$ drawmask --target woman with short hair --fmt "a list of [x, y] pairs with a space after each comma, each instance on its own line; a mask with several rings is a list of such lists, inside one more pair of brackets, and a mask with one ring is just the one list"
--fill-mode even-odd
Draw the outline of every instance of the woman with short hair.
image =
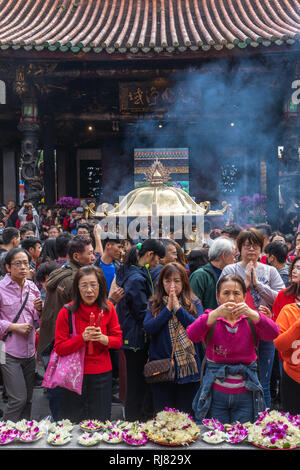
[[5, 353], [5, 361], [0, 364], [5, 390], [8, 397], [8, 403], [3, 415], [4, 420], [18, 421], [22, 419], [30, 419], [35, 376], [35, 353], [36, 323], [41, 313], [42, 303], [39, 290], [34, 283], [28, 280], [29, 272], [29, 266], [31, 258], [28, 252], [22, 248], [14, 248], [8, 252], [5, 259], [6, 275], [0, 282], [0, 335], [4, 341]]

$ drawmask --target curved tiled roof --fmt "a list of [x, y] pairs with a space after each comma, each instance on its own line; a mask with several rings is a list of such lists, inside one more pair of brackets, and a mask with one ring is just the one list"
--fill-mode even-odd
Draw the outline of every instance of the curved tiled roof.
[[113, 0], [0, 0], [0, 48], [4, 50], [9, 48], [30, 50], [71, 51], [75, 53], [80, 51], [97, 53], [104, 52], [111, 54], [129, 52], [135, 53], [185, 51], [192, 51], [240, 47], [256, 47], [261, 44], [267, 46], [274, 43], [278, 45], [286, 43], [291, 44], [299, 38], [300, 30], [300, 1], [296, 0]]

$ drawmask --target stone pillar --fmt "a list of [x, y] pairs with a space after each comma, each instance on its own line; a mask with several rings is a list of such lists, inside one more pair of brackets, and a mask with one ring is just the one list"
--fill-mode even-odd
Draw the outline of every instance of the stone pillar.
[[36, 122], [29, 122], [24, 120], [19, 123], [18, 128], [22, 135], [21, 143], [22, 163], [21, 177], [24, 182], [25, 199], [30, 200], [36, 207], [44, 194], [43, 187], [43, 183], [38, 165], [39, 158], [38, 145], [40, 125]]
[[38, 117], [38, 109], [37, 102], [35, 98], [35, 93], [34, 86], [27, 81], [25, 66], [18, 66], [16, 69], [16, 77], [14, 83], [14, 90], [21, 100], [21, 116], [18, 129], [21, 133], [21, 154], [22, 162], [21, 177], [24, 182], [25, 199], [29, 200], [36, 206], [40, 201], [44, 194], [43, 189], [43, 180], [38, 166], [39, 158], [38, 146], [40, 129]]
[[16, 162], [15, 153], [14, 149], [3, 148], [2, 153], [2, 162], [3, 168], [2, 172], [3, 176], [3, 203], [7, 203], [10, 200], [16, 201], [18, 203], [16, 196], [16, 178], [18, 182], [18, 173], [16, 170]]

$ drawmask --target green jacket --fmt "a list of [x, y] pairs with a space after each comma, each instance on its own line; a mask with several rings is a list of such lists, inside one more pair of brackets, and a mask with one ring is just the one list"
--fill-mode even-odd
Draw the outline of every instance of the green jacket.
[[203, 266], [202, 266], [192, 273], [190, 277], [190, 282], [192, 290], [197, 297], [201, 300], [203, 306], [203, 310], [210, 309], [214, 309], [218, 307], [216, 296], [216, 286], [218, 279], [218, 277], [213, 267], [210, 262]]

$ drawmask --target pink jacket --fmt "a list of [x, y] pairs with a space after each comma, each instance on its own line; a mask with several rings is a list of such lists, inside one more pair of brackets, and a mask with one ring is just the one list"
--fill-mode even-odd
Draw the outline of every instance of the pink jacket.
[[[30, 293], [25, 307], [17, 323], [27, 323], [34, 326], [34, 321], [39, 319], [38, 313], [34, 307], [33, 303], [36, 298], [40, 298], [40, 292], [34, 283], [30, 280], [26, 280], [22, 291], [16, 282], [11, 279], [9, 274], [6, 274], [4, 278], [0, 282], [0, 339], [5, 334], [7, 329], [20, 309], [26, 296], [29, 287], [30, 285]], [[15, 357], [22, 358], [29, 358], [35, 355], [35, 328], [33, 328], [32, 332], [27, 336], [15, 333], [7, 337], [5, 344], [5, 352]]]

